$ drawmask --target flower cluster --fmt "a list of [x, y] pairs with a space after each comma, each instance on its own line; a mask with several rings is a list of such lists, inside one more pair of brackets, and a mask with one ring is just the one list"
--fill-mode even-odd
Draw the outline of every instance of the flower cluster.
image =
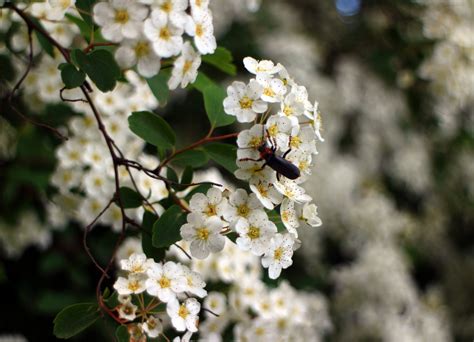
[[270, 220], [261, 203], [255, 194], [249, 194], [243, 189], [238, 189], [231, 193], [227, 191], [223, 192], [217, 188], [213, 187], [208, 190], [207, 194], [198, 193], [193, 195], [189, 204], [191, 212], [187, 217], [187, 223], [181, 227], [181, 235], [184, 241], [190, 243], [191, 255], [199, 259], [205, 259], [212, 253], [220, 252], [224, 248], [226, 239], [222, 234], [237, 234], [236, 241], [238, 247], [244, 251], [249, 251], [256, 256], [262, 256], [262, 264], [265, 268], [269, 268], [269, 275], [273, 280], [280, 275], [282, 269], [289, 267], [292, 263], [292, 257], [295, 246], [295, 237], [291, 234], [280, 234], [275, 224]]
[[422, 77], [432, 82], [432, 88], [436, 101], [435, 111], [446, 130], [451, 131], [462, 125], [456, 117], [458, 112], [474, 102], [473, 90], [474, 86], [474, 60], [473, 56], [474, 44], [474, 27], [472, 23], [474, 15], [474, 10], [470, 1], [440, 2], [420, 1], [427, 6], [422, 17], [424, 34], [427, 38], [436, 40], [432, 55], [427, 58], [422, 64], [419, 72]]
[[[261, 279], [261, 270], [258, 257], [242, 250], [233, 241], [228, 241], [222, 251], [217, 255], [211, 255], [205, 259], [193, 259], [189, 268], [200, 273], [206, 281], [219, 282], [230, 285], [228, 291], [213, 291], [209, 292], [203, 303], [203, 308], [211, 311], [219, 317], [205, 311], [204, 318], [199, 327], [200, 336], [204, 340], [221, 340], [224, 332], [229, 326], [234, 325], [233, 334], [233, 340], [267, 341], [272, 340], [294, 340], [303, 341], [317, 339], [332, 328], [324, 298], [320, 294], [297, 291], [283, 280], [277, 288], [269, 289]], [[169, 257], [177, 257], [181, 259], [182, 252], [173, 246]], [[181, 247], [187, 250], [189, 246], [185, 243], [181, 243]], [[184, 263], [190, 260], [182, 259]]]
[[[197, 76], [197, 70], [201, 63], [201, 54], [212, 54], [216, 48], [212, 18], [212, 14], [208, 7], [210, 1], [192, 0], [160, 0], [156, 1], [146, 0], [137, 1], [125, 0], [111, 0], [96, 4], [93, 10], [94, 20], [101, 28], [102, 35], [109, 41], [119, 43], [120, 47], [116, 51], [115, 56], [117, 61], [122, 68], [130, 68], [136, 65], [139, 73], [145, 77], [150, 77], [155, 75], [159, 72], [162, 58], [176, 57], [171, 77], [168, 83], [170, 89], [175, 89], [180, 83], [183, 88], [194, 81]], [[194, 49], [190, 41], [183, 38], [184, 32], [191, 38], [198, 51]]]
[[205, 283], [198, 273], [190, 270], [187, 266], [170, 261], [163, 263], [157, 263], [152, 259], [148, 259], [144, 253], [133, 253], [127, 258], [120, 261], [121, 268], [126, 274], [117, 278], [114, 287], [118, 294], [118, 300], [120, 304], [116, 308], [121, 319], [132, 323], [137, 317], [141, 317], [141, 323], [137, 323], [135, 334], [145, 334], [152, 338], [158, 337], [163, 331], [163, 327], [161, 313], [156, 314], [156, 308], [162, 303], [166, 303], [166, 312], [177, 331], [183, 331], [196, 332], [201, 305], [196, 299], [188, 296], [192, 294], [201, 298], [206, 297]]

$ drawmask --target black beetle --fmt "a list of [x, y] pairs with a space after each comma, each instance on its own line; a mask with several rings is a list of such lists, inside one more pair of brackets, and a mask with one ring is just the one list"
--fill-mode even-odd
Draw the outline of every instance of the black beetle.
[[[277, 146], [272, 140], [267, 130], [267, 135], [271, 144], [269, 147], [267, 143], [264, 138], [262, 144], [258, 146], [257, 150], [259, 151], [260, 155], [260, 159], [246, 158], [240, 159], [240, 161], [244, 161], [248, 160], [253, 161], [265, 161], [261, 168], [262, 169], [267, 165], [277, 172], [277, 177], [279, 181], [280, 174], [287, 178], [292, 180], [296, 179], [300, 177], [300, 171], [298, 167], [289, 161], [284, 158], [291, 152], [291, 147], [281, 156], [276, 155]], [[290, 145], [291, 143], [291, 136], [290, 138]]]

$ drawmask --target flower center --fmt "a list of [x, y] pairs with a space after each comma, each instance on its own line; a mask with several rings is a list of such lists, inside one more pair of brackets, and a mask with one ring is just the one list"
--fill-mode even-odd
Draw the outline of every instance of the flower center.
[[213, 216], [217, 214], [216, 205], [210, 204], [209, 204], [206, 209], [205, 212], [206, 215], [209, 216]]
[[137, 291], [140, 287], [140, 285], [138, 281], [136, 280], [129, 282], [128, 287], [128, 289], [132, 291], [133, 292]]
[[270, 136], [275, 137], [279, 132], [278, 126], [275, 124], [273, 124], [273, 125], [269, 127], [268, 132]]
[[165, 12], [168, 13], [172, 11], [172, 6], [171, 1], [167, 1], [161, 5], [161, 9]]
[[201, 0], [196, 0], [195, 3], [197, 7], [201, 7], [202, 5], [202, 4]]
[[264, 89], [263, 94], [269, 97], [273, 97], [275, 96], [275, 92], [271, 89], [273, 88], [268, 87]]
[[159, 282], [158, 282], [161, 288], [169, 288], [170, 286], [170, 280], [166, 277], [164, 276], [160, 278]]
[[205, 227], [197, 229], [197, 233], [196, 234], [198, 238], [199, 239], [204, 241], [208, 240], [209, 236], [209, 230], [206, 228]]
[[137, 43], [134, 50], [138, 58], [145, 56], [149, 54], [149, 44], [146, 42], [142, 42], [144, 41]]
[[184, 319], [188, 316], [189, 312], [185, 305], [186, 304], [182, 304], [179, 309], [178, 314], [180, 317]]
[[296, 136], [292, 136], [291, 138], [290, 145], [292, 148], [297, 148], [301, 145], [302, 141], [300, 137]]
[[240, 105], [242, 109], [250, 109], [252, 107], [253, 101], [248, 96], [244, 96], [239, 102]]
[[257, 189], [260, 194], [264, 197], [268, 197], [268, 192], [264, 185], [260, 183], [261, 184], [257, 185]]
[[115, 14], [115, 22], [122, 24], [124, 24], [128, 22], [129, 18], [128, 11], [124, 9], [119, 9], [121, 10], [117, 10]]
[[287, 105], [285, 105], [283, 111], [283, 113], [287, 116], [289, 116], [293, 114], [293, 108]]
[[202, 36], [204, 32], [203, 28], [201, 24], [197, 24], [196, 27], [196, 31], [195, 29], [196, 35], [196, 36], [200, 37]]
[[164, 40], [169, 40], [171, 36], [171, 34], [168, 28], [166, 27], [162, 27], [159, 33], [159, 37]]
[[184, 75], [190, 70], [192, 65], [192, 61], [190, 60], [186, 60], [183, 67], [183, 75]]
[[250, 210], [248, 206], [245, 204], [238, 206], [237, 211], [239, 215], [239, 216], [246, 217], [248, 216]]
[[251, 226], [249, 229], [247, 234], [250, 239], [255, 240], [253, 239], [258, 239], [260, 236], [260, 229], [257, 227]]
[[282, 221], [288, 222], [289, 218], [289, 212], [285, 210], [286, 211], [282, 211], [281, 215]]
[[250, 141], [249, 142], [249, 146], [255, 148], [259, 147], [261, 145], [262, 139], [261, 137], [252, 137]]
[[281, 247], [277, 247], [279, 248], [275, 249], [274, 254], [274, 259], [278, 261], [280, 261], [283, 255], [283, 249]]

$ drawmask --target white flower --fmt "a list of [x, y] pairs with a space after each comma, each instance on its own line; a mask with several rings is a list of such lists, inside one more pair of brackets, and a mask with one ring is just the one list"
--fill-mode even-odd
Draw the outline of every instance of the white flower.
[[282, 234], [276, 234], [272, 240], [269, 250], [265, 254], [262, 259], [262, 266], [269, 269], [269, 276], [272, 280], [278, 278], [280, 274], [282, 269], [285, 269], [292, 265], [293, 247], [294, 241], [290, 234], [280, 235]]
[[122, 270], [128, 271], [128, 272], [137, 274], [141, 273], [145, 273], [150, 265], [154, 263], [153, 259], [147, 259], [146, 255], [142, 253], [134, 253], [130, 255], [128, 259], [122, 260], [120, 262]]
[[316, 135], [321, 142], [325, 142], [321, 135], [322, 125], [322, 120], [320, 112], [318, 108], [319, 106], [318, 102], [314, 102], [314, 106], [312, 111], [305, 111], [304, 115], [310, 119], [310, 123], [313, 128]]
[[200, 305], [198, 301], [194, 298], [187, 298], [184, 303], [180, 304], [177, 298], [167, 303], [167, 312], [171, 319], [173, 326], [179, 331], [183, 331], [188, 330], [191, 332], [196, 332], [197, 330], [198, 315], [200, 310]]
[[215, 253], [220, 251], [224, 248], [225, 238], [220, 233], [224, 223], [217, 217], [205, 217], [197, 213], [190, 213], [187, 217], [188, 222], [181, 227], [180, 231], [181, 235], [185, 241], [191, 241], [190, 247], [191, 255], [199, 259], [205, 259], [209, 254], [211, 252]]
[[55, 171], [51, 178], [50, 183], [56, 186], [61, 193], [69, 192], [69, 188], [70, 189], [79, 185], [81, 180], [82, 174], [82, 170], [75, 168], [64, 168], [60, 166]]
[[268, 106], [264, 101], [260, 100], [260, 98], [263, 92], [263, 87], [255, 80], [251, 80], [247, 86], [244, 82], [234, 81], [227, 89], [228, 96], [224, 99], [224, 109], [227, 114], [236, 116], [239, 122], [249, 122], [253, 121], [258, 113], [262, 113], [266, 111]]
[[145, 332], [150, 338], [155, 338], [159, 336], [163, 331], [163, 326], [158, 317], [154, 316], [149, 316], [146, 321], [147, 322], [143, 323], [142, 328]]
[[[226, 304], [226, 296], [222, 293], [213, 291], [209, 293], [209, 294], [205, 299], [203, 304], [203, 308], [210, 310], [213, 314], [219, 315], [223, 314], [226, 310], [227, 305]], [[215, 316], [208, 312], [205, 314], [209, 317], [215, 317]]]
[[193, 333], [192, 331], [188, 331], [181, 337], [178, 336], [173, 339], [173, 342], [190, 342]]
[[112, 164], [107, 148], [101, 144], [88, 144], [82, 152], [82, 160], [96, 170], [98, 169], [102, 171], [106, 168]]
[[300, 207], [299, 211], [297, 206], [297, 212], [301, 211], [300, 212], [298, 216], [299, 219], [309, 225], [313, 227], [318, 227], [322, 225], [322, 222], [318, 215], [317, 206], [313, 203], [305, 203], [301, 209]]
[[185, 292], [189, 292], [196, 295], [197, 296], [202, 298], [206, 296], [208, 292], [203, 288], [207, 285], [206, 284], [202, 278], [201, 274], [197, 272], [195, 272], [184, 266], [183, 267], [183, 274], [186, 280], [186, 285], [184, 290]]
[[215, 187], [211, 187], [207, 192], [206, 195], [199, 193], [194, 194], [191, 199], [189, 203], [190, 208], [192, 213], [199, 213], [207, 217], [214, 217], [212, 216], [220, 217], [222, 216], [227, 203], [227, 199], [222, 196], [222, 191]]
[[261, 202], [265, 208], [271, 210], [278, 204], [282, 202], [283, 196], [274, 186], [273, 182], [269, 182], [262, 180], [255, 179], [250, 181], [250, 189], [255, 193], [257, 197]]
[[137, 64], [138, 73], [144, 77], [151, 77], [159, 73], [161, 65], [160, 57], [156, 55], [148, 40], [144, 39], [133, 40], [129, 39], [125, 39], [115, 53], [115, 57], [120, 67], [126, 69], [131, 68]]
[[309, 127], [294, 126], [291, 133], [291, 139], [290, 144], [291, 148], [296, 149], [302, 150], [307, 153], [312, 154], [317, 154], [316, 144], [315, 143], [314, 134], [313, 130]]
[[58, 22], [53, 22], [45, 21], [41, 23], [45, 26], [44, 27], [58, 43], [65, 47], [69, 47], [71, 44], [77, 33], [77, 27], [69, 24]]
[[264, 139], [265, 133], [264, 126], [260, 124], [255, 124], [250, 129], [244, 130], [240, 132], [237, 138], [237, 144], [239, 148], [251, 148], [257, 150], [262, 143]]
[[119, 42], [126, 38], [137, 38], [141, 32], [144, 19], [148, 16], [148, 10], [146, 7], [131, 0], [112, 0], [109, 2], [100, 2], [95, 5], [93, 9], [93, 13], [94, 19], [98, 25], [102, 27], [101, 33], [105, 39], [115, 42]]
[[208, 10], [209, 4], [209, 0], [190, 0], [190, 2], [191, 10], [193, 14], [199, 12], [207, 12]]
[[311, 197], [309, 195], [305, 194], [305, 190], [299, 186], [293, 181], [283, 177], [281, 180], [274, 183], [275, 188], [282, 194], [286, 197], [295, 202], [300, 203], [307, 202], [311, 201]]
[[[233, 173], [237, 178], [243, 180], [248, 180], [250, 179], [255, 181], [260, 180], [260, 181], [273, 182], [275, 179], [275, 172], [269, 167], [263, 167], [264, 161], [245, 160], [246, 156], [245, 154], [240, 153], [238, 157], [243, 159], [237, 159], [236, 164], [239, 168]], [[250, 154], [248, 157], [252, 158], [254, 156]], [[247, 151], [247, 153], [252, 153], [252, 151]]]
[[157, 8], [167, 15], [171, 23], [177, 27], [183, 28], [186, 23], [187, 17], [188, 17], [185, 12], [188, 6], [188, 0], [156, 0], [152, 3], [155, 9]]
[[75, 5], [76, 1], [77, 0], [48, 0], [49, 7], [48, 10], [47, 14], [47, 18], [51, 20], [62, 20], [69, 9], [70, 8]]
[[247, 219], [251, 215], [256, 212], [263, 212], [263, 207], [255, 194], [249, 194], [243, 189], [238, 189], [230, 195], [229, 199], [228, 204], [224, 212], [224, 219], [230, 223], [235, 222], [240, 218]]
[[280, 102], [283, 98], [286, 93], [287, 89], [282, 80], [277, 78], [273, 78], [269, 75], [263, 75], [256, 80], [262, 85], [263, 89], [262, 96], [261, 94], [261, 99], [267, 102], [271, 103]]
[[192, 11], [192, 17], [189, 17], [186, 26], [186, 33], [194, 38], [194, 42], [197, 48], [201, 54], [213, 54], [217, 46], [216, 41], [214, 34], [214, 30], [212, 22], [212, 15], [210, 11]]
[[118, 311], [119, 315], [120, 318], [125, 319], [129, 321], [133, 321], [136, 317], [136, 312], [138, 308], [138, 307], [129, 301], [121, 305], [120, 306]]
[[160, 263], [156, 263], [150, 266], [147, 271], [148, 278], [145, 283], [146, 289], [149, 294], [157, 297], [164, 302], [168, 302], [176, 298], [176, 294], [182, 292], [185, 287], [186, 280], [183, 275], [183, 271], [180, 265], [170, 261], [165, 263], [164, 265]]
[[268, 132], [269, 138], [273, 138], [276, 142], [277, 146], [280, 150], [285, 151], [289, 148], [289, 139], [292, 129], [292, 124], [291, 120], [286, 117], [279, 116], [273, 115], [267, 120], [266, 127], [266, 131]]
[[262, 255], [268, 250], [271, 239], [277, 232], [277, 228], [274, 223], [269, 220], [266, 213], [262, 211], [263, 212], [255, 212], [246, 219], [240, 219], [235, 226], [235, 229], [239, 235], [236, 242], [239, 247], [244, 250], [249, 250], [256, 255]]
[[182, 53], [175, 61], [171, 76], [168, 82], [169, 89], [176, 89], [180, 83], [182, 88], [184, 88], [190, 83], [194, 82], [196, 78], [198, 73], [197, 71], [201, 63], [201, 59], [200, 54], [195, 51], [192, 46], [190, 42], [186, 41], [183, 46]]
[[[295, 126], [298, 122], [297, 117], [305, 113], [305, 107], [303, 102], [299, 101], [298, 96], [295, 92], [292, 91], [287, 95], [281, 103], [280, 110], [277, 114], [288, 117], [292, 122]], [[291, 89], [295, 89], [294, 87]]]
[[118, 278], [113, 287], [115, 288], [120, 295], [138, 294], [145, 291], [145, 284], [146, 276], [143, 274], [137, 274], [131, 273], [133, 274], [129, 274], [128, 278], [120, 277]]
[[94, 197], [98, 197], [98, 196], [106, 198], [111, 196], [113, 194], [114, 186], [113, 182], [105, 175], [103, 170], [90, 169], [84, 176], [83, 181], [83, 186], [87, 194]]
[[153, 47], [157, 55], [161, 57], [166, 58], [177, 55], [181, 52], [183, 43], [182, 33], [183, 35], [183, 29], [172, 24], [168, 19], [165, 13], [157, 10], [152, 11], [151, 17], [146, 20], [144, 24], [144, 35], [153, 43]]
[[280, 209], [280, 213], [281, 219], [290, 234], [291, 233], [295, 238], [299, 237], [296, 229], [299, 227], [299, 222], [296, 210], [295, 209], [295, 202], [285, 198], [282, 203]]
[[280, 65], [275, 66], [273, 62], [269, 60], [264, 60], [258, 61], [255, 59], [251, 57], [244, 57], [243, 62], [245, 67], [249, 72], [258, 76], [265, 76], [272, 75], [280, 71]]

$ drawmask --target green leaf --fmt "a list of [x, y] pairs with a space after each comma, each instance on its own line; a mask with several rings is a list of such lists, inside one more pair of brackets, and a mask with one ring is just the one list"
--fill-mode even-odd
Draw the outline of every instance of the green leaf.
[[142, 196], [132, 189], [127, 187], [122, 187], [119, 189], [119, 193], [122, 204], [124, 208], [137, 208], [141, 206], [143, 202]]
[[167, 178], [171, 181], [177, 183], [179, 182], [177, 173], [176, 173], [174, 169], [170, 167], [167, 167]]
[[81, 86], [85, 80], [86, 75], [83, 71], [79, 70], [77, 70], [72, 64], [66, 63], [64, 63], [59, 66], [61, 71], [61, 77], [66, 88], [69, 89], [75, 88]]
[[82, 303], [78, 304], [74, 304], [67, 307], [58, 313], [54, 320], [54, 327], [53, 332], [56, 337], [67, 339], [79, 333], [91, 325], [100, 317], [100, 313], [96, 303]]
[[213, 85], [215, 83], [204, 74], [205, 73], [199, 72], [197, 77], [195, 81], [192, 85], [192, 87], [196, 88], [198, 90], [203, 93], [206, 87]]
[[142, 245], [143, 251], [147, 257], [154, 258], [155, 262], [159, 262], [164, 259], [166, 252], [166, 248], [158, 248], [154, 247], [152, 242], [153, 226], [158, 219], [156, 215], [146, 209], [143, 216], [142, 225]]
[[181, 240], [180, 229], [182, 225], [186, 223], [186, 216], [178, 205], [173, 205], [164, 212], [158, 220], [154, 223], [153, 228], [153, 235], [152, 239], [153, 245], [158, 248], [168, 247], [177, 241]]
[[165, 69], [160, 71], [157, 75], [146, 79], [149, 86], [152, 92], [158, 101], [160, 106], [162, 107], [166, 105], [169, 95], [169, 89], [167, 83], [170, 77], [171, 69]]
[[269, 218], [277, 227], [278, 232], [282, 232], [286, 231], [286, 228], [282, 222], [280, 214], [275, 210], [273, 210], [267, 213]]
[[175, 142], [175, 135], [172, 129], [166, 121], [156, 114], [149, 112], [144, 111], [140, 112], [133, 112], [131, 116], [128, 119], [130, 130], [147, 142], [155, 146], [158, 146], [162, 148], [169, 148], [174, 146]]
[[211, 143], [204, 145], [204, 148], [210, 157], [212, 159], [219, 164], [232, 173], [237, 169], [236, 162], [237, 154], [237, 150], [236, 146], [230, 144], [218, 143]]
[[128, 331], [127, 326], [125, 325], [120, 325], [116, 330], [115, 334], [117, 342], [129, 342], [130, 337]]
[[88, 27], [93, 27], [94, 24], [91, 16], [92, 10], [92, 8], [95, 2], [95, 0], [77, 0], [75, 4], [76, 8], [77, 8], [80, 15], [83, 19], [85, 23], [86, 23], [90, 26]]
[[90, 42], [90, 37], [92, 30], [92, 26], [87, 23], [83, 20], [79, 18], [68, 13], [66, 13], [65, 17], [70, 21], [76, 25], [79, 29], [81, 33], [81, 35], [85, 38], [87, 42]]
[[233, 63], [233, 59], [232, 55], [230, 51], [223, 47], [217, 47], [213, 55], [203, 55], [202, 60], [206, 63], [210, 64], [214, 66], [220, 70], [232, 76], [236, 76], [236, 67]]
[[235, 117], [229, 115], [225, 113], [223, 106], [223, 101], [227, 95], [226, 91], [220, 86], [219, 86], [210, 80], [204, 75], [200, 73], [197, 79], [197, 84], [193, 84], [203, 95], [206, 112], [212, 127], [219, 127], [226, 126], [231, 124], [235, 121]]
[[187, 184], [192, 183], [193, 177], [193, 168], [190, 166], [186, 166], [182, 174], [180, 183], [183, 184]]
[[208, 163], [209, 158], [206, 152], [201, 150], [190, 150], [179, 154], [174, 157], [171, 162], [175, 165], [182, 167], [190, 166], [195, 168], [203, 166]]
[[116, 84], [117, 80], [121, 76], [121, 72], [112, 54], [106, 50], [95, 50], [89, 54], [86, 55], [82, 50], [76, 49], [71, 53], [74, 55], [74, 59], [77, 63], [81, 70], [83, 70], [91, 79], [101, 91], [105, 92], [113, 90]]

